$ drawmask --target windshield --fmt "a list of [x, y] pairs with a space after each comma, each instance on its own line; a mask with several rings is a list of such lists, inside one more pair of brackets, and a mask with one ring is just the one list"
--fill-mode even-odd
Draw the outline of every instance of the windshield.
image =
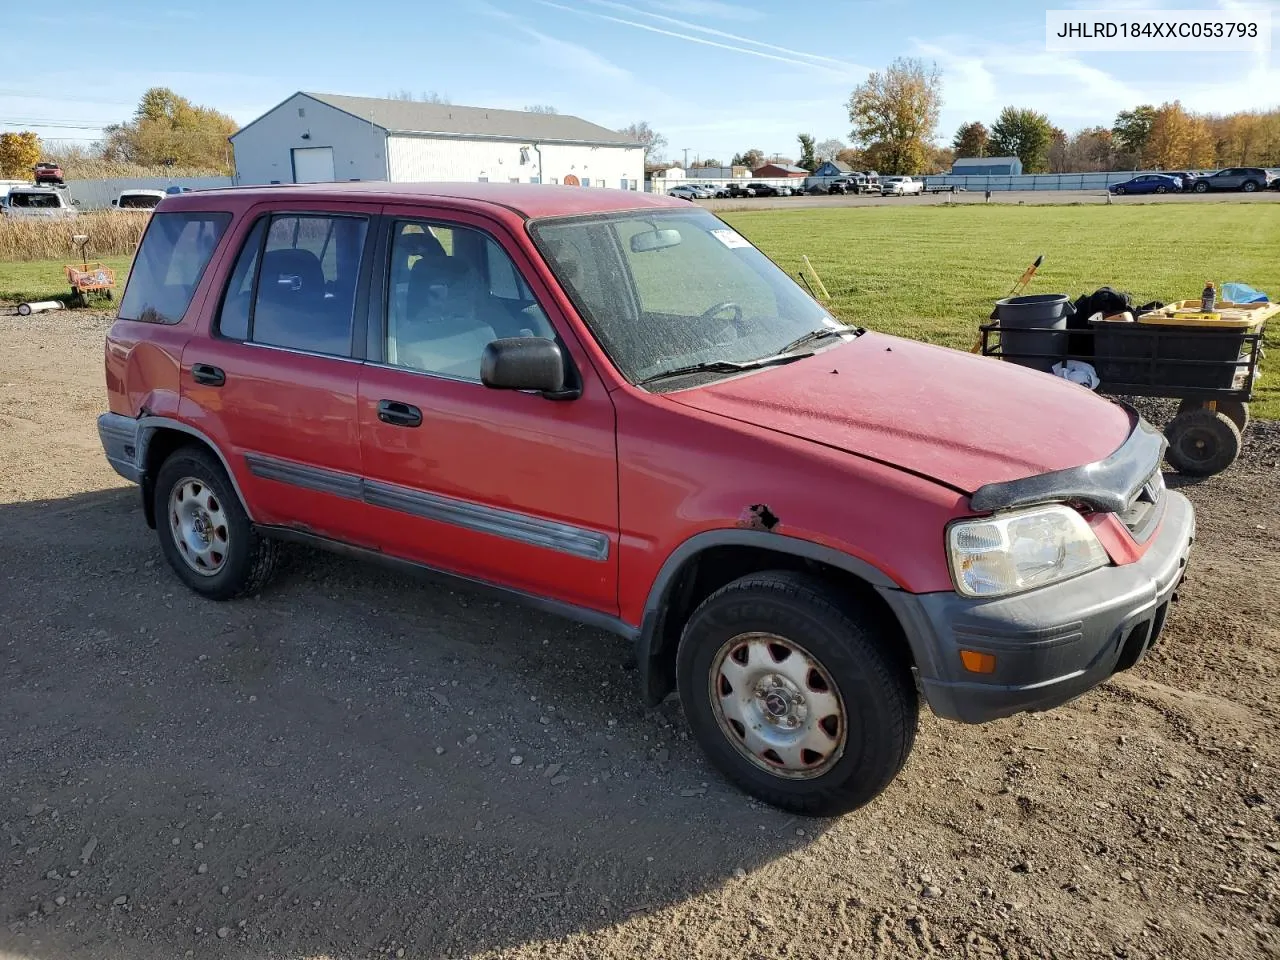
[[120, 196], [118, 204], [118, 208], [139, 208], [150, 209], [155, 207], [161, 198], [149, 195], [126, 195]]
[[773, 262], [723, 222], [704, 209], [648, 213], [635, 212], [532, 224], [534, 239], [601, 344], [625, 377], [635, 382], [694, 365], [719, 362], [746, 363], [775, 355], [810, 331], [826, 327], [845, 329]]

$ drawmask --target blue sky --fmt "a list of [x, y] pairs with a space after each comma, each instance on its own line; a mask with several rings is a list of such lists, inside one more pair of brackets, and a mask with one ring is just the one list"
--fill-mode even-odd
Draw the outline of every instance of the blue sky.
[[[1043, 5], [1014, 0], [834, 0], [797, 6], [771, 0], [384, 0], [364, 4], [326, 0], [298, 3], [246, 0], [161, 8], [149, 0], [109, 0], [68, 21], [24, 15], [23, 60], [37, 68], [8, 71], [0, 83], [0, 129], [34, 128], [46, 138], [94, 138], [102, 124], [126, 118], [145, 87], [163, 85], [246, 123], [298, 89], [381, 97], [395, 90], [436, 91], [458, 104], [513, 108], [544, 103], [612, 128], [644, 119], [667, 137], [669, 158], [719, 158], [753, 147], [794, 156], [797, 132], [849, 140], [845, 104], [854, 85], [901, 54], [936, 62], [943, 74], [942, 140], [966, 119], [990, 122], [1007, 103], [1040, 109], [1066, 130], [1110, 122], [1117, 111], [1139, 103], [1180, 99], [1190, 109], [1219, 112], [1280, 106], [1279, 37], [1266, 54], [1048, 54], [1044, 48], [1046, 8], [1268, 8], [1280, 30], [1280, 0], [1145, 0], [1059, 0]], [[106, 45], [88, 61], [62, 45], [74, 36], [103, 38]], [[93, 62], [89, 72], [59, 69], [60, 64]]]

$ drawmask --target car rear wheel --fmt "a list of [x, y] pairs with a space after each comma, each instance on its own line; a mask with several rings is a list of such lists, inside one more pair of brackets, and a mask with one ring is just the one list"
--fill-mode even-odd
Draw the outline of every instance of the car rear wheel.
[[918, 699], [907, 665], [894, 655], [892, 636], [872, 617], [854, 608], [844, 595], [816, 579], [784, 570], [747, 575], [716, 591], [697, 608], [686, 625], [677, 654], [678, 689], [691, 730], [715, 767], [745, 792], [775, 806], [803, 815], [835, 815], [860, 807], [881, 793], [901, 770], [913, 745], [918, 717]]
[[211, 599], [222, 600], [257, 592], [270, 578], [277, 564], [278, 544], [256, 532], [219, 460], [206, 450], [187, 446], [173, 453], [160, 468], [155, 481], [154, 500], [157, 532], [165, 558], [178, 577], [191, 589]]

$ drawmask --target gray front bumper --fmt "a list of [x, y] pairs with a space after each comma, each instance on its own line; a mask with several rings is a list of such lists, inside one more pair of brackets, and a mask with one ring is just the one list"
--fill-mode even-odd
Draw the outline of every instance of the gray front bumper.
[[106, 413], [98, 417], [98, 430], [106, 457], [115, 471], [130, 482], [139, 483], [141, 479], [141, 470], [138, 465], [139, 458], [138, 453], [140, 424], [138, 420], [114, 413]]
[[[1047, 710], [1067, 702], [1141, 659], [1160, 636], [1174, 591], [1182, 579], [1195, 533], [1195, 513], [1188, 499], [1174, 491], [1167, 491], [1161, 524], [1143, 557], [1133, 564], [1105, 567], [1065, 582], [1012, 597], [988, 600], [965, 598], [953, 592], [916, 595], [896, 590], [882, 590], [908, 636], [925, 698], [935, 715], [962, 722], [980, 723], [1026, 711]], [[996, 672], [984, 675], [968, 672], [958, 656], [962, 648], [995, 656]]]

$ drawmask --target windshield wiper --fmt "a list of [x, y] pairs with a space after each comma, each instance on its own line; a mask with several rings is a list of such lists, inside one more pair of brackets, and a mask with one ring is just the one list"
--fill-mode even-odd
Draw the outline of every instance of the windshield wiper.
[[703, 372], [737, 372], [793, 362], [812, 354], [804, 353], [784, 354], [780, 354], [748, 361], [734, 361], [724, 360], [704, 361], [660, 372], [638, 381], [639, 386], [666, 379]]
[[782, 348], [778, 353], [786, 354], [797, 348], [819, 340], [838, 335], [859, 335], [864, 331], [860, 328], [841, 325], [840, 327], [824, 327], [807, 332]]

